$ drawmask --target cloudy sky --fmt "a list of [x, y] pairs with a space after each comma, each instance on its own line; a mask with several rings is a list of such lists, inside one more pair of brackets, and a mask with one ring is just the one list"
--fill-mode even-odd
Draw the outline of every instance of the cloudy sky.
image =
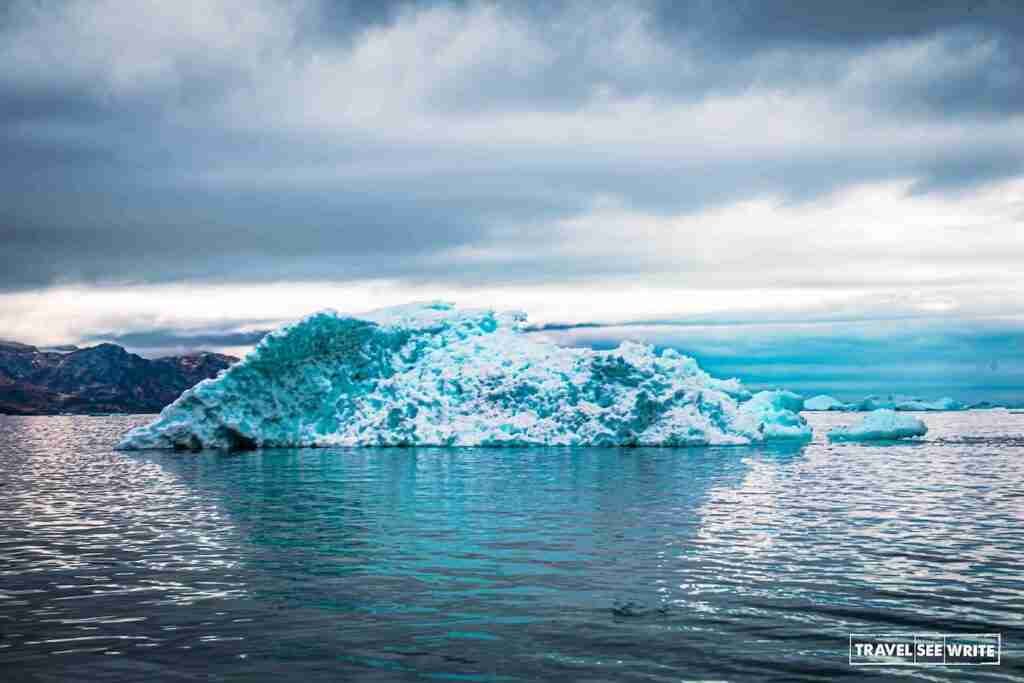
[[14, 0], [0, 4], [0, 336], [43, 345], [113, 338], [146, 355], [197, 347], [243, 350], [263, 330], [323, 307], [353, 312], [422, 298], [526, 310], [536, 325], [561, 342], [606, 346], [628, 337], [691, 352], [713, 371], [761, 383], [854, 396], [876, 391], [1024, 399], [1024, 12], [1016, 0], [864, 2], [759, 1], [573, 2], [333, 2], [313, 0], [74, 1]]

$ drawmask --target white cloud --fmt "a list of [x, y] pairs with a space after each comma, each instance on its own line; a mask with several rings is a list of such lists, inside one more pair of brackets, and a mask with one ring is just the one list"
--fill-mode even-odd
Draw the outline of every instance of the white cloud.
[[534, 262], [545, 272], [558, 262], [619, 263], [622, 270], [681, 286], [718, 287], [769, 287], [802, 286], [825, 289], [836, 286], [868, 290], [890, 287], [938, 287], [986, 282], [990, 285], [1013, 286], [1019, 282], [1012, 264], [1024, 261], [1024, 180], [1013, 180], [961, 197], [908, 194], [910, 181], [855, 186], [813, 201], [792, 204], [771, 196], [729, 204], [694, 214], [663, 216], [634, 209], [612, 198], [598, 198], [590, 212], [559, 222], [548, 235], [523, 243], [517, 233], [499, 234], [492, 243], [452, 249], [448, 254], [453, 263], [472, 261], [500, 264]]
[[171, 3], [158, 0], [74, 0], [60, 4], [19, 1], [9, 10], [10, 18], [0, 49], [0, 77], [24, 83], [86, 87], [102, 97], [119, 98], [158, 95], [163, 97], [189, 86], [189, 81], [213, 77], [251, 76], [270, 62], [285, 58], [303, 5], [269, 0], [177, 0]]
[[329, 283], [64, 287], [0, 296], [0, 326], [9, 337], [42, 344], [72, 342], [99, 331], [127, 331], [160, 328], [197, 328], [258, 320], [274, 325], [326, 307], [353, 313], [414, 300], [446, 299], [462, 305], [525, 309], [534, 322], [609, 322], [706, 317], [753, 320], [771, 318], [854, 318], [946, 315], [955, 317], [1024, 315], [1024, 292], [1015, 265], [1024, 262], [1024, 232], [1021, 228], [1024, 181], [1012, 181], [958, 200], [932, 196], [908, 196], [905, 183], [860, 186], [814, 202], [792, 205], [769, 197], [688, 215], [664, 217], [631, 210], [610, 198], [596, 203], [591, 213], [561, 222], [547, 240], [517, 245], [515, 234], [472, 250], [456, 249], [440, 255], [449, 270], [481, 264], [500, 269], [510, 264], [533, 265], [545, 273], [557, 272], [559, 263], [613, 263], [620, 266], [614, 275], [546, 279], [536, 284], [454, 285], [442, 278]]

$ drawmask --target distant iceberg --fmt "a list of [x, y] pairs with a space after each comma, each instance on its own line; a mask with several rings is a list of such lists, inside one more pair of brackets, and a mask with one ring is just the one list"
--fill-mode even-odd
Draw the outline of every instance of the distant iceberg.
[[965, 408], [968, 410], [1006, 410], [1007, 408], [1000, 404], [985, 400], [984, 400], [970, 404]]
[[929, 400], [917, 397], [910, 397], [895, 395], [889, 395], [885, 397], [874, 395], [868, 396], [861, 400], [850, 403], [844, 403], [829, 395], [821, 394], [806, 400], [803, 409], [809, 411], [853, 411], [868, 412], [881, 409], [900, 411], [952, 411], [967, 410], [968, 406], [952, 398], [946, 397], [935, 400]]
[[833, 429], [828, 432], [828, 438], [833, 441], [868, 441], [891, 440], [913, 437], [924, 436], [928, 430], [924, 422], [914, 416], [902, 415], [891, 409], [877, 409], [867, 415], [858, 423], [849, 427], [841, 427]]
[[922, 398], [894, 396], [891, 395], [887, 397], [868, 396], [857, 404], [857, 409], [863, 411], [869, 411], [881, 409], [888, 409], [900, 411], [954, 411], [963, 410], [967, 407], [960, 402], [948, 397], [930, 401]]
[[956, 411], [963, 410], [967, 407], [960, 402], [947, 396], [933, 401], [917, 399], [911, 399], [906, 401], [902, 401], [896, 404], [895, 409], [899, 411]]
[[627, 342], [610, 351], [562, 347], [526, 332], [524, 314], [458, 309], [449, 304], [437, 303], [384, 309], [358, 318], [322, 311], [266, 336], [247, 357], [214, 379], [202, 381], [164, 409], [156, 421], [128, 432], [118, 447], [125, 449], [244, 449], [256, 447], [594, 445], [603, 446], [745, 444], [772, 439], [809, 439], [812, 430], [798, 413], [803, 399], [789, 392], [769, 391], [752, 395], [736, 380], [713, 379], [692, 359], [670, 349], [657, 353], [649, 346]]
[[841, 411], [850, 410], [850, 406], [829, 395], [818, 395], [804, 401], [803, 409], [809, 411]]

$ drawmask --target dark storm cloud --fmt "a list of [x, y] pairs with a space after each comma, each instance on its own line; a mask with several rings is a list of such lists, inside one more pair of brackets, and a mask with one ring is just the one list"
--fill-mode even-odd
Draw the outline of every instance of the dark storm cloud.
[[[290, 90], [294, 65], [312, 65], [321, 54], [347, 55], [375, 32], [391, 29], [422, 11], [454, 12], [423, 28], [429, 50], [443, 49], [445, 25], [489, 8], [475, 3], [348, 2], [283, 5], [289, 26], [271, 12], [268, 30], [239, 28], [240, 46], [219, 34], [203, 39], [188, 35], [151, 53], [114, 22], [98, 42], [76, 28], [102, 5], [11, 3], [0, 14], [0, 36], [13, 50], [0, 68], [0, 237], [5, 245], [0, 289], [25, 289], [60, 282], [161, 282], [181, 280], [351, 279], [393, 277], [480, 281], [539, 280], [628, 272], [634, 265], [595, 261], [551, 262], [543, 257], [554, 224], [582, 213], [601, 195], [621, 196], [630, 206], [660, 216], [687, 213], [772, 192], [797, 203], [861, 182], [913, 177], [915, 192], [954, 192], [1021, 174], [1022, 144], [1009, 136], [977, 145], [968, 132], [961, 143], [937, 151], [930, 146], [791, 145], [734, 155], [684, 147], [662, 155], [636, 146], [575, 144], [569, 132], [555, 144], [480, 144], [450, 139], [470, 117], [494, 117], [500, 136], [502, 116], [535, 112], [576, 114], [587, 129], [585, 105], [604, 89], [614, 98], [646, 98], [659, 104], [698, 103], [722, 93], [739, 99], [758, 89], [797, 96], [812, 91], [841, 111], [858, 106], [882, 126], [997, 123], [1024, 111], [1021, 44], [1024, 16], [1016, 2], [957, 3], [669, 2], [624, 6], [541, 2], [497, 5], [496, 41], [517, 30], [524, 36], [507, 55], [455, 51], [419, 105], [430, 111], [431, 125], [406, 135], [400, 118], [370, 132], [352, 125], [296, 122], [260, 110], [310, 96], [310, 90]], [[444, 253], [483, 245], [495, 237], [537, 253], [535, 266], [468, 259], [456, 266]], [[907, 67], [899, 53], [886, 63], [883, 54], [910, 40], [934, 40], [933, 52]], [[772, 120], [758, 116], [736, 137], [773, 138]], [[419, 85], [418, 73], [408, 83], [378, 83], [381, 97]], [[281, 85], [268, 99], [244, 99], [265, 81]], [[31, 51], [51, 37], [52, 65]], [[386, 61], [403, 42], [382, 46], [378, 61]], [[337, 109], [363, 104], [339, 92]], [[623, 131], [647, 125], [623, 118]], [[345, 70], [335, 64], [324, 79]]]
[[916, 194], [947, 190], [952, 191], [967, 190], [995, 179], [1024, 174], [1024, 150], [1016, 150], [1012, 149], [974, 150], [970, 155], [941, 158], [921, 168], [920, 178], [910, 191]]
[[[438, 93], [439, 104], [464, 109], [549, 107], [571, 109], [589, 97], [598, 83], [628, 97], [650, 95], [692, 102], [716, 94], [737, 94], [760, 86], [794, 94], [807, 87], [831, 88], [850, 76], [859, 59], [878, 51], [892, 50], [909, 41], [934, 41], [933, 53], [908, 72], [893, 71], [893, 64], [879, 66], [854, 97], [872, 106], [879, 115], [911, 121], [924, 118], [999, 117], [1024, 113], [1024, 12], [1014, 0], [965, 0], [961, 2], [838, 3], [790, 0], [771, 2], [752, 0], [734, 3], [668, 0], [640, 5], [653, 9], [643, 26], [675, 55], [666, 62], [630, 64], [619, 58], [598, 59], [558, 15], [573, 3], [549, 3], [517, 6], [536, 27], [546, 45], [557, 45], [558, 56], [535, 75], [502, 69], [462, 87]], [[608, 46], [622, 27], [606, 5], [607, 20], [593, 22]], [[851, 94], [835, 92], [839, 100]], [[590, 15], [601, 15], [592, 5]]]
[[[216, 281], [238, 278], [254, 281], [315, 278], [344, 280], [392, 275], [419, 254], [470, 240], [475, 225], [474, 207], [449, 207], [446, 201], [336, 190], [322, 194], [303, 189], [161, 191], [152, 187], [110, 188], [89, 185], [63, 193], [57, 212], [35, 211], [41, 215], [29, 222], [23, 214], [10, 217], [0, 232], [10, 261], [5, 277], [32, 285], [81, 280], [108, 283], [120, 280], [166, 282], [184, 277]], [[38, 200], [44, 201], [45, 189], [32, 188]]]
[[658, 3], [659, 25], [671, 30], [688, 31], [696, 27], [711, 26], [713, 36], [732, 45], [743, 45], [756, 49], [793, 45], [821, 45], [847, 47], [860, 47], [882, 41], [923, 36], [951, 27], [983, 28], [1017, 34], [1024, 32], [1024, 21], [1016, 0], [907, 0], [897, 3], [885, 2], [829, 3], [812, 0], [740, 0], [728, 3], [699, 0], [692, 2], [665, 0]]

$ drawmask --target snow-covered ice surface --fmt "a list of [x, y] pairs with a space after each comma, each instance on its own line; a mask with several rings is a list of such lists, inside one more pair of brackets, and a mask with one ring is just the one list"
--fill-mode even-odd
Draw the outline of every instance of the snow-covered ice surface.
[[881, 441], [923, 436], [927, 433], [927, 427], [924, 422], [914, 416], [902, 415], [891, 409], [878, 409], [869, 413], [857, 424], [847, 427], [841, 427], [833, 429], [828, 432], [828, 438], [833, 441]]
[[357, 318], [329, 311], [317, 313], [266, 336], [249, 355], [216, 378], [199, 383], [164, 409], [156, 421], [128, 432], [120, 444], [123, 449], [413, 445], [460, 446], [567, 445], [662, 445], [746, 444], [771, 439], [810, 439], [811, 429], [799, 414], [803, 399], [789, 392], [773, 391], [752, 395], [735, 379], [719, 380], [702, 371], [694, 360], [669, 349], [657, 354], [652, 347], [627, 341], [610, 351], [562, 347], [524, 331], [523, 313], [457, 309], [449, 304], [433, 303], [383, 309]]
[[805, 400], [803, 406], [803, 410], [814, 411], [842, 411], [849, 410], [851, 407], [831, 396], [822, 394]]

